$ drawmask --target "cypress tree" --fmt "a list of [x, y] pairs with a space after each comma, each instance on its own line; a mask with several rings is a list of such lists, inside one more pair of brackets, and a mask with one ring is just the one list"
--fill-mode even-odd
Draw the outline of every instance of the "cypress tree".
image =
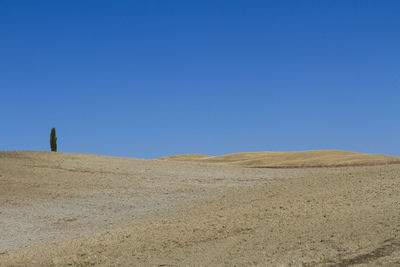
[[50, 143], [51, 151], [53, 152], [57, 152], [57, 141], [56, 132], [55, 128], [52, 128], [51, 130], [50, 139]]

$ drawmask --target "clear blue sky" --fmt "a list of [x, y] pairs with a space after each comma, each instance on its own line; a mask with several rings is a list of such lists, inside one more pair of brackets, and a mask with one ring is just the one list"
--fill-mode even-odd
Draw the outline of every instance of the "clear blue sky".
[[0, 150], [49, 150], [50, 128], [56, 126], [60, 151], [148, 158], [183, 153], [200, 153], [212, 155], [248, 151], [279, 151], [325, 149], [336, 149], [400, 155], [400, 1], [343, 0], [285, 1], [92, 1], [33, 1], [1, 0], [0, 5]]

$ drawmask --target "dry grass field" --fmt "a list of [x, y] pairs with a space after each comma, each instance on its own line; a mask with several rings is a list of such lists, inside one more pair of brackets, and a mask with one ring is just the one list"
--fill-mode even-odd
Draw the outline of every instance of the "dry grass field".
[[398, 157], [386, 155], [372, 154], [335, 150], [320, 150], [318, 151], [281, 152], [253, 152], [237, 153], [218, 156], [210, 156], [198, 154], [185, 154], [169, 156], [161, 158], [159, 159], [168, 160], [183, 161], [202, 162], [215, 163], [253, 167], [284, 168], [301, 167], [329, 167], [352, 166], [365, 166], [400, 163], [400, 158]]
[[[80, 154], [41, 152], [0, 152], [0, 266], [300, 266], [400, 266], [400, 167], [399, 158], [339, 151], [283, 152], [244, 153], [215, 157], [197, 155], [168, 157], [175, 160], [147, 160]], [[291, 168], [300, 166], [341, 166], [345, 167]], [[215, 164], [209, 162], [221, 162], [229, 164]], [[275, 167], [271, 168], [252, 168], [248, 167]]]

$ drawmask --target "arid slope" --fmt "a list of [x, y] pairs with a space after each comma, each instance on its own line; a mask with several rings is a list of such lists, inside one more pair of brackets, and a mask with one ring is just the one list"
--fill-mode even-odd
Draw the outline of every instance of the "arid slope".
[[184, 161], [203, 162], [245, 166], [250, 167], [273, 167], [277, 168], [300, 167], [327, 167], [350, 166], [367, 166], [387, 164], [400, 164], [400, 157], [377, 154], [370, 154], [346, 151], [334, 150], [320, 150], [318, 151], [281, 152], [250, 152], [238, 153], [216, 156], [210, 156], [198, 154], [186, 154], [169, 156], [160, 158], [160, 159], [165, 160]]
[[200, 162], [185, 162], [135, 159], [66, 153], [36, 152], [0, 152], [0, 266], [289, 266], [347, 266], [357, 264], [364, 266], [400, 266], [400, 164], [334, 168], [252, 168]]

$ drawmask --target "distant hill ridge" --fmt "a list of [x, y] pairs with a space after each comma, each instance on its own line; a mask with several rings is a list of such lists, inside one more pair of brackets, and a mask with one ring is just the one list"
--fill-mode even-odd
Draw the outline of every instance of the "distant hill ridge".
[[193, 162], [203, 162], [245, 166], [250, 167], [290, 168], [293, 167], [328, 167], [351, 166], [361, 166], [393, 164], [400, 164], [400, 157], [378, 154], [371, 154], [337, 150], [315, 150], [313, 151], [281, 152], [248, 152], [229, 154], [217, 156], [210, 156], [199, 154], [185, 154], [169, 156], [160, 158], [162, 160], [186, 161]]

